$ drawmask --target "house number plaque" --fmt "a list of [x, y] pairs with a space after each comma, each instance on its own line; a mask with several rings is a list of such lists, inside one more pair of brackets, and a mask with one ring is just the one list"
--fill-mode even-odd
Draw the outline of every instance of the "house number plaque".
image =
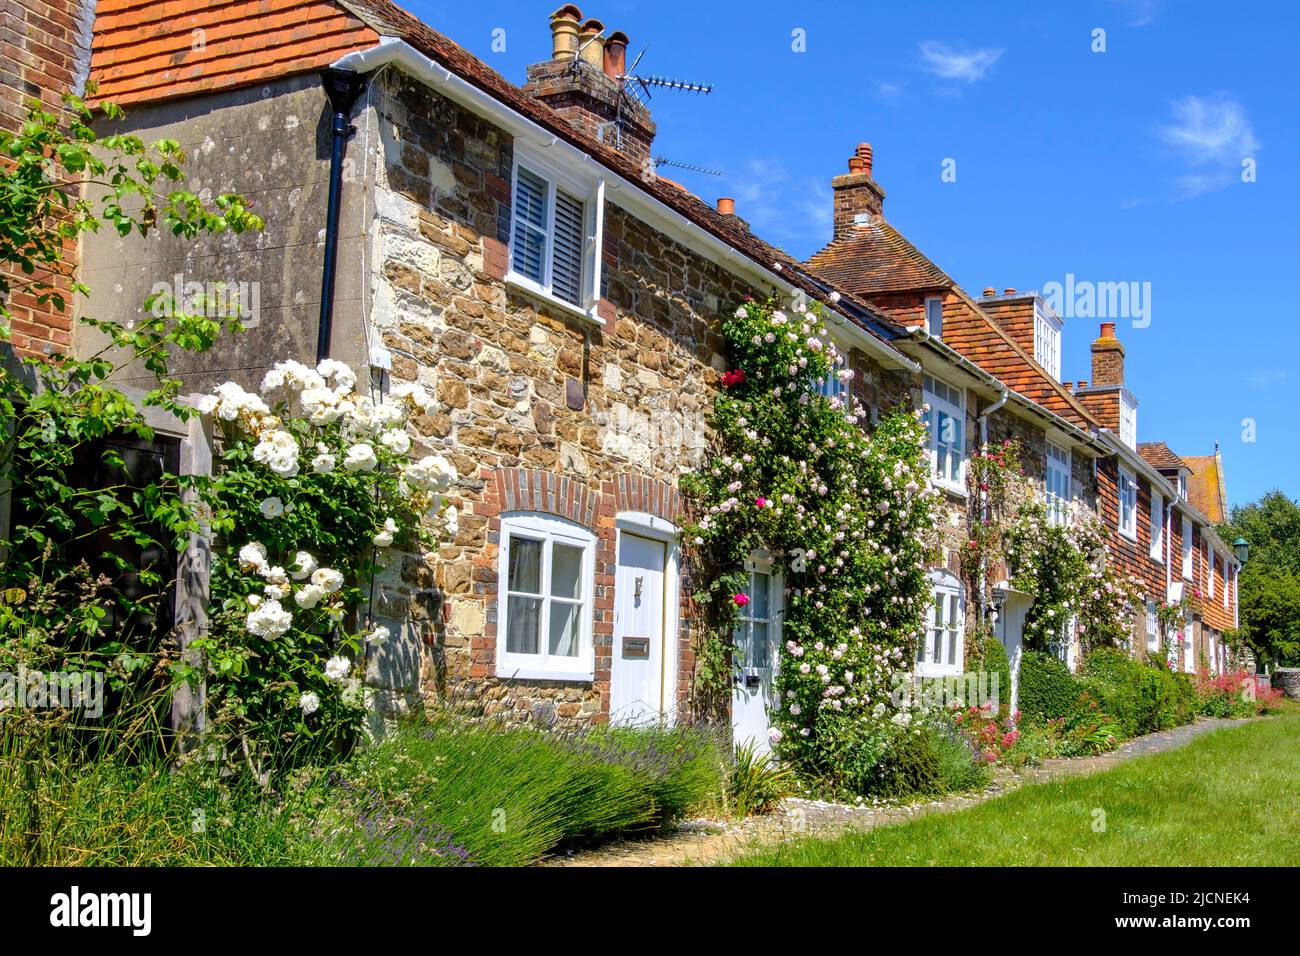
[[625, 659], [649, 659], [650, 637], [629, 637], [625, 636], [622, 641], [622, 654]]

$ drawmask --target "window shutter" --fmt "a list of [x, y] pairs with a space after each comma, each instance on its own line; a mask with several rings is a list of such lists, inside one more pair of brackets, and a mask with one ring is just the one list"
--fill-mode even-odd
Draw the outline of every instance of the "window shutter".
[[561, 192], [556, 192], [555, 229], [552, 270], [552, 290], [557, 297], [576, 305], [582, 305], [582, 278], [583, 244], [585, 229], [585, 211], [583, 203]]
[[512, 267], [515, 272], [539, 283], [543, 282], [546, 238], [546, 225], [547, 215], [546, 204], [547, 184], [525, 169], [520, 168], [517, 175], [514, 206], [515, 223]]

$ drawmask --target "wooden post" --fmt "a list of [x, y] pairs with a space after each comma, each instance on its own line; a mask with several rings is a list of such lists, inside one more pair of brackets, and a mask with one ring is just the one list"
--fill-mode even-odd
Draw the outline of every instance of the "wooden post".
[[[208, 526], [205, 520], [200, 531], [191, 535], [189, 546], [179, 559], [175, 597], [175, 614], [182, 661], [196, 668], [202, 668], [202, 656], [189, 646], [206, 629], [211, 561], [211, 545]], [[175, 691], [172, 703], [171, 719], [179, 750], [185, 752], [194, 749], [205, 728], [205, 683], [201, 678], [196, 685], [180, 685]], [[211, 423], [209, 416], [196, 415], [188, 421], [188, 434], [181, 446], [180, 471], [182, 475], [211, 475], [213, 454]], [[186, 499], [193, 503], [197, 498], [192, 491], [185, 491]]]

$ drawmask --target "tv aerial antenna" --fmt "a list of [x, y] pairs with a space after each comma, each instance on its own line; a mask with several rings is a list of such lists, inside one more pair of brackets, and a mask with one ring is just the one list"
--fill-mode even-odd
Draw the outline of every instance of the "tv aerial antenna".
[[[698, 83], [669, 78], [659, 75], [638, 73], [638, 67], [648, 51], [648, 45], [640, 51], [623, 74], [617, 78], [619, 89], [615, 118], [611, 122], [602, 124], [600, 131], [602, 140], [622, 151], [623, 145], [623, 130], [628, 121], [625, 111], [648, 109], [648, 103], [653, 97], [653, 92], [662, 90], [707, 95], [713, 91], [712, 84]], [[653, 159], [654, 167], [668, 166], [715, 176], [722, 175], [720, 171], [659, 156]]]

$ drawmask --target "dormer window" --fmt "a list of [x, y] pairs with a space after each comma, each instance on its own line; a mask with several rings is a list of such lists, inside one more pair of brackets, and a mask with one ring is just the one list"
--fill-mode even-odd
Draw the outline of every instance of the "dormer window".
[[927, 297], [925, 301], [925, 316], [927, 332], [933, 337], [942, 339], [943, 321], [943, 300], [939, 297]]
[[1060, 381], [1061, 365], [1061, 338], [1062, 320], [1043, 301], [1037, 300], [1035, 306], [1035, 329], [1034, 352], [1036, 362], [1056, 380]]
[[1180, 472], [1178, 476], [1177, 483], [1178, 495], [1181, 500], [1187, 500], [1187, 478], [1185, 472]]
[[1126, 392], [1121, 392], [1120, 401], [1120, 421], [1119, 436], [1121, 441], [1131, 449], [1136, 449], [1137, 441], [1137, 410], [1136, 401]]

